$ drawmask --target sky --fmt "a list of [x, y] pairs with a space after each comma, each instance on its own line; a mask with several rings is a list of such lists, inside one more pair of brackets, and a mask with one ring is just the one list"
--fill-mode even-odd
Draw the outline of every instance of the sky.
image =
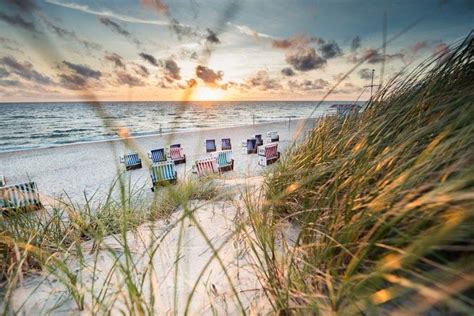
[[[467, 36], [474, 26], [474, 1], [405, 0], [391, 1], [373, 0], [361, 1], [341, 0], [321, 1], [311, 0], [48, 0], [0, 0], [0, 102], [97, 101], [226, 100], [320, 100], [328, 94], [327, 100], [363, 100], [369, 98], [373, 70], [375, 84], [383, 83], [427, 58], [449, 52], [449, 46]], [[383, 50], [384, 37], [387, 44]]]

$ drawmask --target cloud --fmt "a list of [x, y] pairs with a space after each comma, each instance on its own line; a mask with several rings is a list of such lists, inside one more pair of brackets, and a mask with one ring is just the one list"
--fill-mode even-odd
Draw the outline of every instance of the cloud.
[[288, 81], [288, 85], [292, 91], [293, 90], [307, 91], [316, 90], [322, 90], [326, 89], [329, 85], [329, 82], [323, 79], [317, 79], [313, 81], [309, 80], [305, 80], [301, 81], [293, 80]]
[[3, 78], [9, 76], [10, 72], [9, 72], [5, 69], [4, 68], [0, 68], [0, 78]]
[[324, 59], [329, 59], [337, 57], [342, 55], [342, 51], [339, 46], [335, 41], [330, 41], [325, 43], [324, 43], [319, 46], [319, 51]]
[[167, 13], [168, 11], [168, 6], [165, 4], [160, 0], [140, 0], [141, 3], [144, 7], [152, 9], [156, 11], [161, 14]]
[[351, 44], [351, 51], [354, 52], [359, 48], [361, 47], [361, 40], [360, 36], [356, 36], [352, 39]]
[[206, 37], [206, 41], [210, 43], [216, 44], [220, 44], [221, 43], [215, 32], [213, 31], [209, 28], [207, 28], [208, 35]]
[[171, 18], [170, 27], [173, 32], [177, 35], [178, 39], [198, 37], [200, 35], [190, 26], [184, 25], [180, 23], [177, 19], [173, 18]]
[[447, 44], [443, 42], [439, 42], [432, 50], [434, 58], [438, 58], [438, 59], [437, 63], [440, 64], [444, 63], [450, 59], [452, 57], [453, 53]]
[[146, 61], [155, 66], [158, 67], [158, 63], [155, 57], [149, 54], [143, 52], [138, 55], [141, 57]]
[[370, 80], [372, 77], [372, 70], [368, 68], [365, 68], [358, 71], [358, 73], [359, 77], [364, 80]]
[[180, 69], [175, 61], [170, 58], [163, 62], [163, 66], [165, 70], [165, 75], [167, 80], [169, 81], [180, 80], [181, 78], [180, 73]]
[[402, 52], [397, 53], [393, 54], [385, 54], [385, 55], [381, 53], [377, 50], [370, 48], [366, 48], [362, 53], [362, 55], [360, 56], [353, 54], [348, 57], [350, 62], [357, 63], [365, 61], [370, 64], [373, 64], [385, 62], [387, 63], [396, 60], [396, 59], [403, 60], [405, 56]]
[[3, 87], [20, 87], [24, 86], [23, 83], [17, 80], [5, 79], [0, 79], [0, 86]]
[[14, 40], [10, 39], [11, 38], [0, 37], [0, 46], [6, 49], [13, 51], [21, 51], [18, 49], [19, 43]]
[[120, 25], [119, 24], [104, 16], [100, 16], [99, 19], [100, 23], [101, 23], [117, 34], [122, 35], [133, 43], [138, 46], [142, 43], [136, 38], [128, 31]]
[[61, 74], [59, 75], [60, 81], [60, 85], [65, 88], [71, 90], [80, 90], [84, 89], [87, 83], [87, 79], [83, 77], [76, 74]]
[[223, 80], [222, 79], [223, 75], [223, 71], [215, 71], [205, 66], [198, 65], [196, 68], [196, 76], [205, 82], [206, 84], [211, 85], [215, 85], [217, 81]]
[[21, 28], [31, 32], [38, 32], [34, 23], [30, 21], [25, 20], [24, 18], [19, 15], [10, 15], [1, 11], [0, 12], [0, 20], [12, 26]]
[[21, 10], [23, 11], [27, 11], [29, 12], [36, 9], [37, 8], [36, 5], [33, 0], [3, 0], [7, 2], [6, 3], [16, 7], [16, 8]]
[[123, 85], [127, 85], [131, 87], [136, 86], [144, 86], [144, 82], [141, 79], [134, 76], [124, 71], [120, 71], [116, 73], [117, 77], [117, 81], [118, 83]]
[[237, 25], [230, 22], [227, 22], [228, 25], [234, 27], [242, 34], [253, 37], [257, 39], [264, 38], [270, 39], [274, 39], [277, 38], [273, 36], [268, 34], [258, 32], [248, 26], [244, 25]]
[[250, 88], [257, 88], [263, 91], [281, 89], [282, 87], [278, 80], [270, 78], [269, 73], [265, 70], [261, 70], [246, 80], [246, 82], [244, 86], [248, 86]]
[[305, 47], [292, 52], [287, 53], [285, 61], [295, 69], [301, 71], [308, 71], [321, 68], [328, 62], [325, 59], [318, 55], [313, 47]]
[[7, 56], [0, 59], [0, 63], [9, 69], [13, 73], [24, 79], [34, 82], [39, 84], [48, 85], [53, 83], [51, 79], [47, 76], [43, 75], [36, 71], [31, 63], [27, 62], [19, 63], [15, 58], [10, 56]]
[[85, 65], [76, 64], [63, 60], [63, 64], [67, 66], [67, 67], [78, 75], [87, 78], [99, 79], [102, 75], [103, 74], [99, 71], [94, 70]]
[[295, 73], [291, 67], [286, 67], [282, 69], [281, 72], [284, 76], [294, 76], [295, 74]]
[[104, 57], [107, 61], [109, 61], [113, 63], [115, 67], [125, 69], [125, 65], [121, 56], [115, 53], [107, 52]]
[[137, 64], [135, 64], [135, 68], [134, 69], [136, 74], [146, 78], [147, 77], [150, 75], [149, 71], [145, 66]]

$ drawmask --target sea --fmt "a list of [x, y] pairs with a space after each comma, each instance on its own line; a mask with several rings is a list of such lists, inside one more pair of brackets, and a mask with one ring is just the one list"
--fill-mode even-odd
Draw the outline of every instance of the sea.
[[133, 137], [214, 128], [229, 127], [312, 117], [319, 117], [332, 112], [331, 105], [335, 103], [351, 103], [353, 102], [283, 101], [261, 101], [243, 102], [239, 101], [168, 102], [123, 102], [89, 103], [0, 103], [0, 152], [4, 152], [56, 146], [77, 143], [116, 139], [118, 130], [127, 130], [129, 136]]

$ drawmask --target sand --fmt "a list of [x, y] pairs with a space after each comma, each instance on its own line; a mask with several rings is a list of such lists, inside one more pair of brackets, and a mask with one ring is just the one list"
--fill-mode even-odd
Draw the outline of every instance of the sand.
[[[105, 195], [118, 173], [123, 172], [124, 167], [119, 162], [119, 155], [134, 150], [127, 149], [123, 141], [104, 141], [69, 145], [40, 149], [4, 153], [0, 153], [0, 174], [5, 176], [9, 184], [20, 183], [31, 180], [37, 183], [43, 202], [49, 204], [58, 197], [67, 195], [74, 203], [80, 203], [84, 201], [84, 193], [88, 196], [95, 194], [95, 199], [99, 199]], [[136, 149], [143, 155], [142, 161], [147, 160], [146, 155], [150, 150], [162, 147], [166, 147], [173, 143], [181, 143], [188, 162], [177, 166], [178, 180], [192, 176], [191, 169], [195, 160], [206, 156], [204, 144], [206, 139], [216, 139], [216, 145], [220, 148], [221, 138], [231, 138], [235, 163], [233, 172], [225, 173], [226, 178], [242, 178], [259, 174], [263, 169], [257, 162], [257, 155], [245, 155], [241, 153], [241, 141], [256, 134], [263, 134], [265, 144], [267, 131], [278, 131], [280, 135], [279, 149], [281, 153], [290, 144], [296, 130], [301, 126], [307, 129], [313, 126], [314, 120], [300, 121], [292, 121], [289, 126], [288, 121], [230, 128], [208, 129], [196, 131], [135, 138], [131, 140]], [[138, 187], [146, 186], [151, 188], [151, 182], [148, 169], [144, 168], [126, 172], [130, 179], [132, 184]]]

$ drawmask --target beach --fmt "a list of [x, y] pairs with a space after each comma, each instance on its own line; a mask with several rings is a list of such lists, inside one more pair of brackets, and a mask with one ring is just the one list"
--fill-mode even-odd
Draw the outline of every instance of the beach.
[[98, 200], [105, 196], [118, 174], [124, 171], [124, 166], [120, 162], [119, 156], [131, 151], [138, 151], [142, 157], [143, 168], [125, 172], [131, 183], [135, 188], [147, 187], [151, 189], [151, 180], [145, 162], [149, 150], [165, 147], [175, 143], [180, 143], [186, 155], [186, 164], [177, 165], [178, 180], [195, 176], [190, 172], [196, 159], [207, 157], [204, 144], [206, 139], [215, 139], [219, 151], [222, 138], [231, 138], [234, 162], [234, 171], [222, 174], [226, 178], [235, 178], [253, 176], [260, 173], [264, 168], [258, 165], [257, 154], [247, 155], [241, 153], [241, 141], [260, 133], [267, 144], [266, 134], [269, 131], [277, 131], [280, 136], [278, 151], [283, 152], [287, 146], [291, 144], [297, 130], [302, 127], [299, 137], [304, 136], [304, 131], [313, 127], [314, 119], [309, 120], [292, 120], [289, 125], [289, 121], [241, 126], [229, 128], [207, 129], [202, 129], [194, 131], [139, 137], [128, 139], [135, 149], [128, 149], [123, 141], [119, 140], [94, 142], [64, 145], [55, 147], [0, 153], [0, 174], [5, 176], [8, 184], [22, 183], [30, 180], [37, 183], [43, 204], [52, 204], [58, 197], [67, 198], [76, 203], [84, 203], [84, 195], [89, 197], [93, 195]]

